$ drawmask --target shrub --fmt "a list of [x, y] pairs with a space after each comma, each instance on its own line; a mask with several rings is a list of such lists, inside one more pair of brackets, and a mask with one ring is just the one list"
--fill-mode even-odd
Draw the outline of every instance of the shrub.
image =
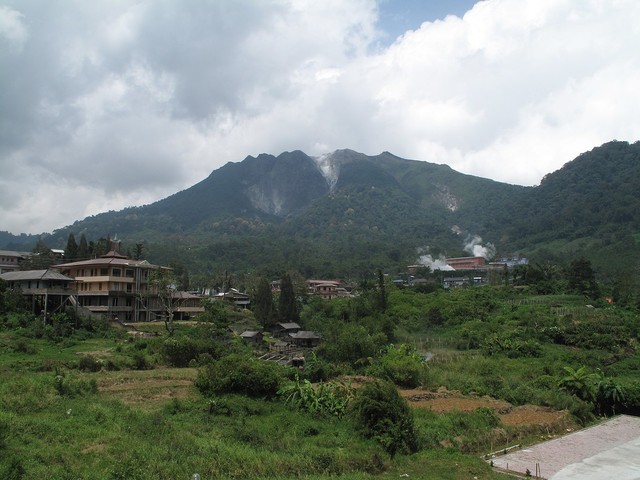
[[16, 352], [27, 354], [33, 354], [37, 353], [36, 347], [23, 338], [18, 338], [12, 344], [11, 348]]
[[313, 352], [306, 358], [304, 371], [299, 375], [308, 379], [312, 382], [322, 382], [338, 376], [343, 373], [338, 366], [319, 357]]
[[210, 355], [214, 358], [219, 358], [221, 354], [222, 346], [214, 341], [210, 340], [197, 339], [185, 337], [179, 338], [172, 338], [165, 341], [162, 345], [162, 354], [169, 365], [177, 367], [187, 367], [192, 360], [197, 360], [200, 355], [206, 353]]
[[282, 367], [274, 363], [263, 361], [237, 354], [233, 354], [204, 366], [199, 370], [195, 385], [205, 395], [211, 395], [221, 393], [237, 393], [255, 397], [272, 397], [276, 395], [284, 377]]
[[352, 413], [360, 430], [365, 438], [371, 438], [378, 442], [392, 457], [397, 453], [403, 453], [407, 454], [414, 453], [418, 450], [418, 443], [415, 429], [413, 413], [407, 403], [400, 395], [394, 384], [390, 382], [378, 380], [367, 384], [358, 391], [355, 399], [352, 403]]
[[301, 380], [296, 374], [295, 381], [290, 383], [278, 391], [278, 394], [284, 396], [286, 403], [295, 405], [300, 409], [316, 415], [336, 416], [341, 417], [346, 412], [348, 404], [353, 397], [353, 390], [350, 384], [346, 384], [341, 382], [333, 382], [321, 383], [314, 387], [309, 380]]
[[500, 354], [504, 354], [509, 358], [532, 357], [539, 357], [543, 354], [542, 347], [537, 341], [529, 339], [528, 340], [512, 339], [507, 336], [494, 335], [483, 342], [482, 348], [485, 354], [489, 356]]
[[389, 380], [398, 385], [411, 388], [417, 387], [421, 384], [425, 370], [422, 357], [411, 347], [405, 344], [402, 344], [397, 347], [391, 345], [386, 348], [383, 354], [370, 369], [370, 373], [378, 377]]
[[150, 364], [146, 355], [143, 352], [137, 351], [132, 355], [132, 368], [135, 370], [147, 370], [152, 368], [151, 364]]
[[85, 355], [80, 358], [78, 365], [78, 369], [82, 371], [91, 372], [96, 372], [102, 369], [102, 362], [89, 355]]
[[387, 341], [386, 335], [382, 333], [371, 334], [364, 326], [353, 324], [346, 324], [341, 329], [333, 341], [327, 342], [320, 347], [318, 351], [319, 356], [331, 362], [339, 363], [343, 362], [348, 363], [354, 366], [375, 355]]
[[623, 385], [625, 394], [622, 404], [621, 412], [633, 415], [640, 415], [640, 382], [633, 382]]
[[69, 397], [82, 396], [86, 394], [93, 394], [97, 393], [97, 384], [94, 378], [88, 381], [69, 377], [66, 377], [64, 373], [57, 373], [54, 379], [54, 386], [59, 395]]

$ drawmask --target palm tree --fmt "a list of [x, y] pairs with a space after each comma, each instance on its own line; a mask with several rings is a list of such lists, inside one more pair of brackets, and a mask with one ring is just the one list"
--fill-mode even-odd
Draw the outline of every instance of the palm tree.
[[623, 388], [612, 380], [602, 377], [597, 384], [596, 393], [596, 401], [600, 415], [606, 415], [610, 412], [615, 415], [617, 405], [618, 405], [623, 401], [625, 396]]
[[597, 374], [588, 372], [587, 367], [583, 366], [575, 370], [571, 367], [563, 367], [567, 375], [558, 381], [558, 386], [562, 389], [584, 401], [591, 402], [595, 401], [595, 387], [599, 377]]

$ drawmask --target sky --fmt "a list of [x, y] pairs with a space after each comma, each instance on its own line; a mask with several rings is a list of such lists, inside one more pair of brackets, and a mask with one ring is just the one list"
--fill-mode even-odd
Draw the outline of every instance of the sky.
[[538, 185], [541, 179], [581, 153], [613, 140], [640, 141], [640, 2], [633, 0], [227, 0], [0, 0], [0, 230], [15, 233], [47, 233], [97, 213], [151, 203], [195, 184], [228, 162], [239, 162], [247, 156], [297, 150], [316, 156], [346, 147], [373, 156], [386, 150], [400, 157], [448, 165], [460, 172], [520, 185]]

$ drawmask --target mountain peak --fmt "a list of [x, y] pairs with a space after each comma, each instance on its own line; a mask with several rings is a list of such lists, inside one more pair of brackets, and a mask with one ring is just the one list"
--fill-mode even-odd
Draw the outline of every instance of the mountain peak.
[[340, 163], [337, 159], [334, 152], [320, 155], [320, 156], [311, 157], [314, 161], [318, 169], [325, 179], [329, 187], [330, 191], [333, 191], [338, 180], [340, 168]]
[[360, 160], [371, 160], [368, 156], [350, 149], [338, 149], [333, 152], [311, 157], [327, 182], [331, 192], [334, 190], [339, 178], [341, 167], [345, 164]]

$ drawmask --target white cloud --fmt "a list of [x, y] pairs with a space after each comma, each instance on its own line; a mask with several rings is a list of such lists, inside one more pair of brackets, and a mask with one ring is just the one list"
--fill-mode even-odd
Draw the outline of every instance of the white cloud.
[[[0, 40], [4, 40], [12, 45], [12, 47], [19, 50], [28, 37], [28, 31], [23, 21], [25, 17], [20, 12], [9, 7], [0, 5]], [[3, 45], [0, 42], [0, 47]]]
[[[584, 151], [612, 139], [637, 141], [640, 68], [635, 49], [640, 42], [640, 4], [634, 0], [488, 0], [478, 3], [462, 17], [450, 16], [405, 33], [391, 45], [381, 47], [375, 0], [187, 2], [72, 1], [67, 3], [13, 0], [0, 7], [0, 169], [0, 230], [39, 232], [61, 227], [98, 211], [148, 203], [192, 185], [228, 161], [239, 161], [246, 156], [300, 149], [314, 155], [346, 147], [372, 154], [387, 150], [404, 157], [448, 164], [460, 171], [513, 183], [532, 184]], [[37, 196], [25, 193], [26, 183]]]

